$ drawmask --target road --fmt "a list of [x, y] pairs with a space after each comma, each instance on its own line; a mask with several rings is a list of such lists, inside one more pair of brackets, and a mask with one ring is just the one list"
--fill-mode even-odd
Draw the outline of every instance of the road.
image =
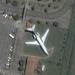
[[9, 46], [10, 48], [11, 41], [8, 35], [10, 32], [14, 21], [7, 18], [6, 20], [1, 14], [0, 16], [0, 67], [4, 66], [4, 65], [7, 61], [8, 51], [9, 53]]
[[[14, 75], [20, 75], [20, 73], [18, 73], [18, 68], [17, 70], [18, 65], [19, 64], [17, 64], [20, 57], [18, 56], [17, 51], [19, 51], [19, 47], [18, 49], [16, 48], [18, 45], [20, 46], [22, 44], [18, 44], [18, 43], [14, 46], [17, 46], [15, 47], [17, 50], [15, 50], [12, 58], [13, 62], [11, 62], [11, 66], [9, 70], [7, 70], [5, 69], [5, 65], [8, 61], [7, 62], [8, 58], [9, 50], [12, 42], [11, 39], [8, 34], [11, 33], [11, 32], [14, 28], [15, 21], [8, 19], [10, 18], [4, 18], [1, 14], [0, 17], [0, 69], [3, 69], [6, 74], [10, 74], [13, 75], [13, 71], [14, 73]], [[18, 40], [17, 39], [17, 41], [18, 41]], [[21, 42], [21, 41], [20, 40], [20, 42]]]

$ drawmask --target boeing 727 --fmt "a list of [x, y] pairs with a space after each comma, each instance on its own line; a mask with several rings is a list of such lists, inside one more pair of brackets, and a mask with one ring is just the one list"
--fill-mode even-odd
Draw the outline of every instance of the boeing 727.
[[49, 29], [47, 29], [45, 33], [42, 37], [43, 38], [40, 38], [40, 34], [39, 33], [34, 31], [35, 27], [35, 26], [34, 24], [31, 28], [27, 28], [25, 31], [32, 33], [33, 37], [35, 40], [36, 41], [29, 42], [25, 42], [25, 44], [32, 45], [40, 45], [40, 46], [46, 55], [49, 55], [48, 51], [45, 45], [44, 44], [44, 43], [49, 31]]

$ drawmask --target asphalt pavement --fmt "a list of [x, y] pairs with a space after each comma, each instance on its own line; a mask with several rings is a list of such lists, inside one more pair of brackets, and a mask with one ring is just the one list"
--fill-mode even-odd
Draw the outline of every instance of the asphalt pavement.
[[14, 21], [9, 19], [10, 18], [4, 18], [1, 14], [0, 17], [0, 68], [3, 67], [4, 67], [4, 66], [7, 61], [8, 54], [11, 42], [10, 38], [8, 34], [10, 33], [12, 28], [14, 28], [12, 26]]

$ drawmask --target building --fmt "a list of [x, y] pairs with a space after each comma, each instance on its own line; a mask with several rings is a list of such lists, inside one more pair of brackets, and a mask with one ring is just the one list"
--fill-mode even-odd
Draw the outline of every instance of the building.
[[38, 68], [37, 67], [39, 60], [39, 58], [34, 56], [30, 56], [27, 58], [27, 62], [25, 70], [25, 75], [35, 75], [36, 71], [34, 71]]

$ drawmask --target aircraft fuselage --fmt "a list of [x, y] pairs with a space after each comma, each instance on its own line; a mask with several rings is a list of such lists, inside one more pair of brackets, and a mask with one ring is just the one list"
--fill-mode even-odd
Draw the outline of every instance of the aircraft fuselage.
[[39, 33], [34, 33], [34, 35], [33, 33], [34, 37], [37, 41], [45, 53], [46, 54], [48, 55], [47, 49], [44, 44], [42, 40], [38, 34]]

